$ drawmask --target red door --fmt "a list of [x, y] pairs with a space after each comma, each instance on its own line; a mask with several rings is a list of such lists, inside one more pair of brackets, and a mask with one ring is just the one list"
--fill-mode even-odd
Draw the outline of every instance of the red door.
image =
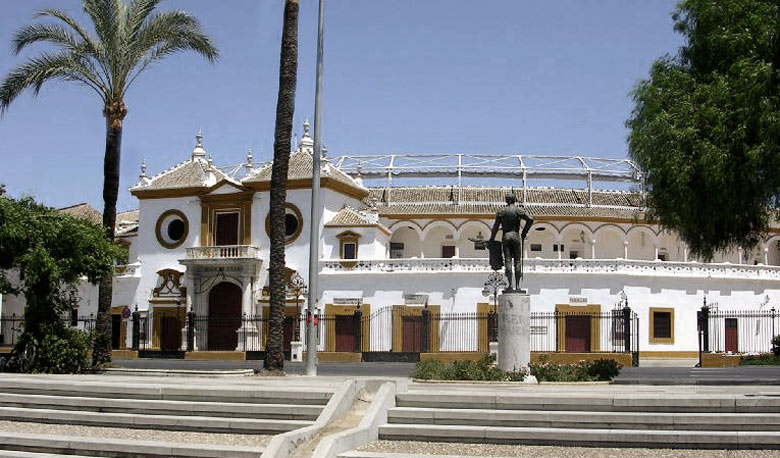
[[726, 318], [725, 321], [725, 351], [728, 352], [737, 353], [738, 349], [738, 337], [737, 318]]
[[353, 352], [355, 349], [355, 338], [354, 321], [352, 316], [348, 316], [335, 316], [335, 351], [340, 352]]
[[570, 315], [565, 317], [565, 352], [578, 353], [590, 352], [590, 321], [590, 317], [586, 315]]
[[422, 352], [422, 316], [402, 316], [402, 352]]
[[285, 316], [283, 324], [283, 351], [291, 351], [291, 343], [293, 339], [293, 317], [289, 316]]
[[235, 351], [238, 345], [238, 338], [237, 331], [241, 325], [241, 308], [242, 292], [240, 287], [231, 283], [223, 282], [213, 287], [209, 294], [208, 350]]

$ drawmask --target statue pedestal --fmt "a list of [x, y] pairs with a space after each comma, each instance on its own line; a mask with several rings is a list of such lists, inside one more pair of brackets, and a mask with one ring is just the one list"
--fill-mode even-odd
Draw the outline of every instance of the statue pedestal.
[[530, 362], [530, 297], [527, 293], [515, 292], [503, 293], [498, 298], [499, 307], [498, 312], [498, 356], [497, 365], [501, 370], [510, 371], [528, 367]]

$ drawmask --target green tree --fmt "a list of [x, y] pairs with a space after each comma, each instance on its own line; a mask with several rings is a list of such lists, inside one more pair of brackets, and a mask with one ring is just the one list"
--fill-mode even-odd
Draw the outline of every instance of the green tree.
[[682, 0], [673, 14], [675, 30], [686, 38], [686, 43], [675, 56], [666, 56], [653, 63], [648, 79], [640, 82], [632, 93], [636, 105], [626, 125], [631, 129], [628, 141], [630, 155], [645, 172], [651, 218], [657, 218], [662, 225], [677, 232], [695, 255], [709, 261], [716, 251], [738, 246], [751, 248], [758, 242], [776, 216], [780, 194], [780, 55], [780, 4], [775, 0]]
[[[70, 334], [64, 321], [77, 298], [75, 287], [85, 277], [94, 284], [107, 275], [111, 275], [115, 261], [126, 258], [124, 250], [105, 237], [103, 227], [88, 221], [60, 213], [53, 209], [36, 204], [31, 197], [18, 200], [0, 196], [0, 293], [22, 294], [26, 300], [24, 333], [32, 335], [39, 343], [67, 340]], [[9, 273], [13, 273], [17, 278], [8, 278]], [[42, 353], [47, 354], [47, 349], [43, 348]]]
[[285, 269], [285, 214], [286, 188], [288, 171], [297, 79], [298, 53], [298, 19], [299, 5], [298, 0], [285, 0], [280, 57], [279, 87], [276, 113], [274, 147], [270, 194], [270, 259], [269, 264], [270, 314], [269, 330], [264, 367], [269, 370], [282, 370], [284, 362], [283, 355], [283, 323], [286, 298]]
[[[36, 95], [44, 83], [54, 80], [74, 82], [84, 85], [97, 93], [102, 101], [102, 113], [106, 120], [106, 138], [104, 158], [103, 213], [103, 224], [107, 238], [113, 241], [116, 218], [116, 204], [118, 192], [122, 124], [127, 112], [124, 99], [128, 89], [142, 72], [166, 56], [183, 51], [195, 51], [213, 63], [218, 56], [218, 52], [196, 18], [188, 13], [180, 11], [154, 12], [161, 0], [83, 0], [83, 10], [91, 20], [95, 34], [91, 33], [65, 12], [51, 9], [41, 11], [34, 17], [50, 19], [50, 23], [36, 23], [22, 27], [13, 37], [13, 49], [16, 54], [35, 42], [53, 45], [56, 50], [40, 53], [9, 72], [0, 85], [0, 113], [4, 113], [15, 98], [29, 87]], [[99, 301], [93, 361], [95, 365], [110, 361], [111, 326], [108, 313], [112, 296], [112, 275], [107, 272], [99, 282]]]

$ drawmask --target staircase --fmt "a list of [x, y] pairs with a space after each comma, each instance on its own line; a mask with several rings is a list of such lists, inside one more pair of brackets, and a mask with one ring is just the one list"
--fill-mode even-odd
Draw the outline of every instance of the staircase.
[[[277, 383], [267, 388], [258, 388], [263, 382], [225, 387], [196, 385], [197, 380], [189, 380], [187, 385], [168, 383], [137, 383], [129, 384], [106, 382], [80, 383], [64, 379], [48, 380], [20, 377], [4, 378], [0, 379], [0, 421], [10, 421], [154, 430], [253, 435], [278, 434], [311, 425], [317, 418], [334, 391], [328, 388], [288, 387]], [[193, 457], [259, 457], [263, 447], [255, 447], [129, 440], [99, 437], [80, 437], [0, 432], [0, 456], [11, 456], [43, 458], [50, 455], [117, 457], [149, 457], [168, 456]]]
[[379, 439], [476, 443], [614, 447], [737, 449], [780, 449], [780, 396], [714, 395], [618, 394], [598, 393], [573, 395], [541, 393], [513, 394], [494, 394], [486, 392], [449, 392], [411, 391], [396, 395], [396, 406], [388, 412], [388, 423], [380, 427]]

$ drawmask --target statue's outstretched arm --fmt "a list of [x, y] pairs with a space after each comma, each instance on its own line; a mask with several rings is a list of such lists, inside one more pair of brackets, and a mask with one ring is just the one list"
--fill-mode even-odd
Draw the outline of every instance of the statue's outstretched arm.
[[495, 238], [499, 229], [501, 222], [500, 224], [500, 219], [498, 213], [497, 215], [492, 228], [490, 240], [492, 241], [496, 239]]
[[525, 222], [521, 235], [522, 239], [525, 239], [527, 234], [529, 231], [534, 221], [534, 219], [529, 215], [525, 213], [524, 212], [521, 216], [525, 221]]

